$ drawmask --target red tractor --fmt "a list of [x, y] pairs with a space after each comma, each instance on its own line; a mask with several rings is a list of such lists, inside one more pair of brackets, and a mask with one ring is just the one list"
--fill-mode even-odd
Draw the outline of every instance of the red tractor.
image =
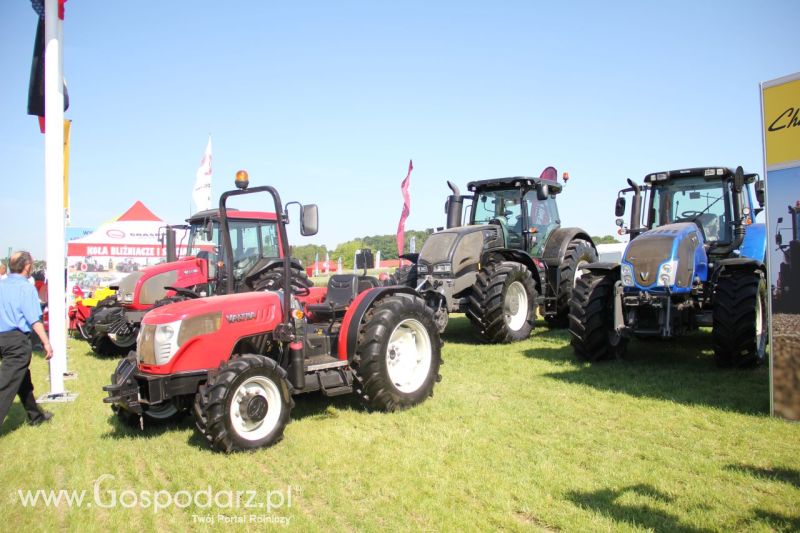
[[[279, 240], [276, 214], [268, 212], [230, 210], [224, 213], [215, 209], [196, 213], [188, 221], [188, 226], [180, 226], [189, 232], [187, 255], [179, 260], [175, 256], [174, 231], [166, 231], [168, 258], [167, 262], [134, 271], [120, 281], [115, 296], [98, 303], [81, 330], [83, 336], [90, 344], [95, 352], [101, 355], [124, 355], [134, 348], [144, 314], [154, 307], [181, 300], [234, 292], [258, 291], [272, 287], [282, 262], [284, 248]], [[292, 263], [293, 283], [307, 287], [312, 284], [298, 262]]]
[[[291, 261], [287, 253], [271, 278], [274, 290], [233, 294], [236, 279], [227, 277], [227, 295], [179, 302], [153, 309], [144, 316], [136, 350], [120, 361], [107, 387], [108, 397], [104, 399], [124, 422], [139, 424], [143, 428], [146, 421], [165, 421], [193, 411], [197, 428], [215, 450], [226, 452], [253, 449], [271, 445], [281, 439], [297, 394], [318, 391], [327, 397], [356, 392], [368, 409], [392, 411], [416, 405], [432, 394], [435, 383], [440, 380], [441, 342], [431, 309], [411, 287], [381, 285], [375, 277], [352, 275], [332, 275], [327, 288], [293, 285]], [[266, 191], [274, 200], [279, 241], [289, 250], [286, 229], [289, 213], [283, 209], [278, 192], [270, 185], [246, 189], [224, 193], [220, 200], [221, 232], [229, 232], [226, 204], [228, 197]], [[300, 206], [301, 235], [314, 235], [317, 230], [317, 206]], [[225, 241], [226, 255], [232, 256], [231, 241]]]

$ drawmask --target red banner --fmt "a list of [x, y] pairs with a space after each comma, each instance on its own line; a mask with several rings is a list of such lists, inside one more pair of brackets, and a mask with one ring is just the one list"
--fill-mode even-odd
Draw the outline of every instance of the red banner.
[[401, 184], [401, 189], [404, 203], [397, 231], [397, 243], [398, 255], [402, 255], [404, 248], [404, 230], [405, 222], [410, 212], [410, 195], [409, 193], [410, 175], [413, 168], [413, 161], [410, 159], [407, 175]]

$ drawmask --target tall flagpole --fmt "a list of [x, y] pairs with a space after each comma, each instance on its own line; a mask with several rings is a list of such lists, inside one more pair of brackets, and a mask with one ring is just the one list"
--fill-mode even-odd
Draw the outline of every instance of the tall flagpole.
[[63, 204], [64, 192], [64, 102], [60, 36], [62, 23], [58, 15], [58, 0], [45, 0], [45, 189], [45, 243], [48, 285], [49, 337], [54, 352], [49, 364], [50, 392], [46, 398], [56, 401], [65, 395], [64, 376], [66, 369], [66, 338], [65, 267], [65, 213]]

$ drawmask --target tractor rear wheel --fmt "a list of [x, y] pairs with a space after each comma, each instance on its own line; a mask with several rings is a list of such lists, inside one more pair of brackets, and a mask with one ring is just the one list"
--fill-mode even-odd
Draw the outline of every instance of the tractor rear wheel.
[[597, 254], [591, 243], [581, 239], [577, 239], [570, 242], [559, 266], [559, 279], [556, 298], [556, 314], [545, 318], [548, 326], [552, 328], [563, 328], [569, 326], [569, 321], [570, 301], [575, 285], [581, 274], [581, 266], [599, 261]]
[[537, 290], [530, 270], [520, 263], [505, 262], [490, 262], [478, 273], [476, 281], [472, 288], [467, 313], [469, 319], [487, 341], [493, 343], [505, 343], [523, 340], [529, 337], [535, 323]]
[[714, 360], [718, 367], [729, 367], [733, 366], [744, 367], [754, 365], [764, 361], [768, 334], [767, 319], [767, 284], [763, 273], [759, 271], [753, 272], [734, 270], [720, 274], [714, 294], [713, 321], [712, 335], [714, 348]]
[[286, 377], [286, 373], [274, 360], [256, 354], [246, 354], [222, 363], [217, 373], [201, 386], [195, 397], [194, 412], [197, 427], [215, 450], [227, 453], [258, 448], [272, 445], [282, 438], [284, 430], [290, 419], [290, 413], [294, 403], [292, 399], [292, 387]]
[[441, 342], [432, 312], [421, 298], [412, 294], [399, 293], [384, 298], [369, 310], [359, 331], [357, 350], [352, 363], [356, 390], [365, 406], [372, 410], [393, 411], [410, 407], [420, 403], [432, 395], [435, 383], [440, 380], [439, 369], [441, 362]]
[[628, 339], [618, 334], [614, 328], [614, 290], [618, 279], [612, 274], [584, 273], [577, 281], [570, 302], [569, 327], [572, 338], [571, 342], [574, 352], [579, 358], [593, 362], [623, 355], [627, 347]]
[[393, 274], [391, 274], [388, 281], [388, 285], [393, 285], [408, 286], [414, 288], [417, 286], [417, 264], [411, 264], [398, 267]]
[[[283, 264], [278, 265], [264, 272], [251, 282], [251, 286], [254, 291], [281, 290], [283, 286]], [[305, 271], [292, 265], [291, 268], [291, 277], [290, 284], [294, 293], [301, 293], [314, 286], [313, 282], [308, 276]]]

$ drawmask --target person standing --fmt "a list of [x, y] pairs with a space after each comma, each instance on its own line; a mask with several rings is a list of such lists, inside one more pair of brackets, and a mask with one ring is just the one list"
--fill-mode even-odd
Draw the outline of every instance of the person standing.
[[41, 319], [42, 313], [37, 290], [28, 282], [33, 264], [33, 260], [30, 253], [23, 251], [13, 253], [9, 261], [10, 273], [0, 284], [0, 427], [4, 421], [11, 407], [14, 397], [18, 395], [27, 413], [30, 425], [38, 425], [50, 420], [54, 414], [40, 410], [35, 400], [29, 367], [32, 355], [31, 331], [35, 332], [41, 341], [47, 360], [51, 359], [53, 352]]

